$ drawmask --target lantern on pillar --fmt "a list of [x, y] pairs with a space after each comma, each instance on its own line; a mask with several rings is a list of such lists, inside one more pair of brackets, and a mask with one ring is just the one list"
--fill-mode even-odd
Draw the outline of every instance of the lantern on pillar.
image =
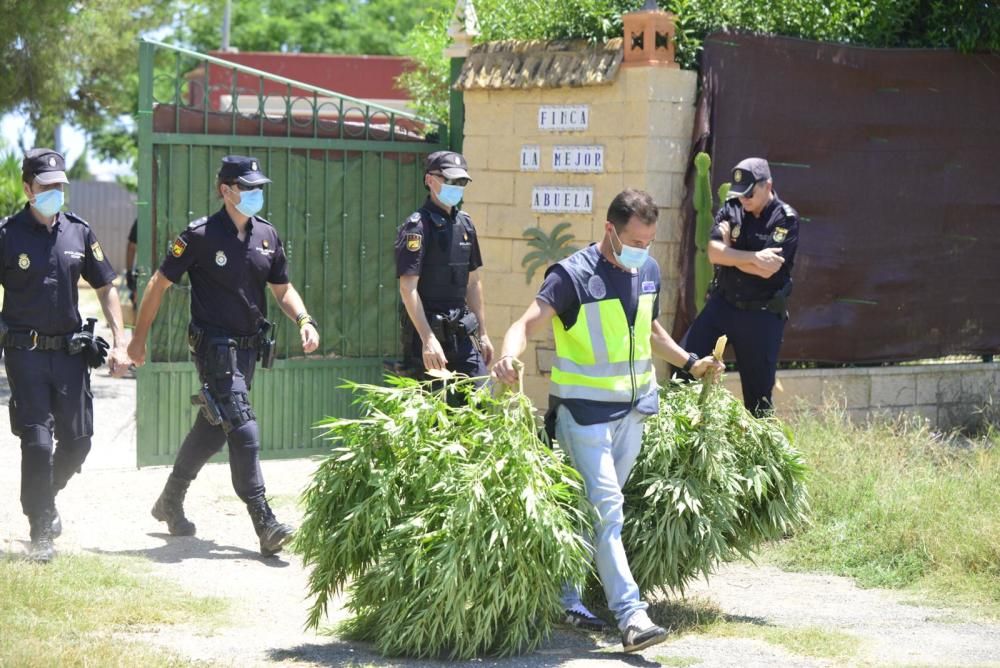
[[641, 10], [624, 14], [622, 18], [624, 29], [624, 53], [623, 66], [654, 65], [679, 68], [674, 58], [675, 44], [676, 18], [674, 14], [658, 9], [655, 0], [647, 0], [644, 6]]

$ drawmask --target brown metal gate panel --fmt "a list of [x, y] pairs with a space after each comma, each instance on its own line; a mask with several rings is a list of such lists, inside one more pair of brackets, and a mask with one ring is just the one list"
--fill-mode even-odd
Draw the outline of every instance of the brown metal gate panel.
[[[1000, 214], [1000, 54], [965, 55], [941, 50], [871, 49], [785, 38], [716, 34], [706, 40], [693, 150], [707, 150], [713, 158], [713, 184], [728, 181], [731, 168], [743, 157], [760, 156], [770, 160], [776, 193], [801, 213], [801, 238], [793, 276], [795, 286], [781, 359], [839, 362], [899, 361], [957, 354], [990, 354], [1000, 352], [1000, 302], [995, 285]], [[689, 253], [684, 272], [688, 294], [682, 300], [676, 332], [683, 334], [693, 314], [693, 267]], [[693, 250], [694, 211], [686, 207], [686, 247]]]

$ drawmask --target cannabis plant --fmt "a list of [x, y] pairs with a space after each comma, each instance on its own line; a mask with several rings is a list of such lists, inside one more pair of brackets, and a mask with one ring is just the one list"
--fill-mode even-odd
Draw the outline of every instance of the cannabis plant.
[[[345, 626], [349, 637], [370, 641], [385, 655], [463, 659], [485, 654], [508, 655], [532, 650], [546, 637], [560, 608], [559, 595], [563, 581], [582, 582], [590, 571], [589, 550], [582, 536], [589, 519], [582, 506], [582, 483], [578, 474], [555, 452], [540, 442], [529, 399], [518, 392], [494, 399], [487, 389], [475, 390], [470, 379], [449, 380], [443, 389], [410, 379], [393, 378], [388, 386], [352, 385], [363, 413], [359, 419], [327, 419], [319, 425], [333, 446], [303, 496], [305, 516], [294, 545], [311, 571], [309, 585], [313, 600], [307, 624], [318, 627], [331, 597], [344, 590], [352, 617]], [[466, 393], [468, 402], [458, 408], [449, 405], [448, 392]]]
[[765, 541], [781, 538], [806, 520], [809, 507], [805, 484], [806, 466], [792, 443], [792, 435], [777, 418], [754, 418], [734, 396], [722, 388], [704, 389], [701, 384], [668, 381], [660, 391], [660, 411], [646, 422], [642, 449], [625, 489], [625, 523], [622, 534], [634, 576], [642, 592], [683, 591], [687, 583], [700, 575], [707, 576], [721, 562], [751, 555]]

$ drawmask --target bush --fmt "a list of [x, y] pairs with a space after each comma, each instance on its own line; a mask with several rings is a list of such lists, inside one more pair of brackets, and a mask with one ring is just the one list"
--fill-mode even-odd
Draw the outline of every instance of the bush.
[[[564, 581], [582, 582], [589, 571], [590, 556], [580, 530], [589, 522], [583, 509], [580, 476], [538, 438], [529, 399], [520, 394], [494, 400], [486, 389], [471, 394], [469, 406], [450, 408], [445, 392], [435, 392], [413, 380], [396, 378], [390, 387], [354, 385], [364, 416], [359, 419], [330, 419], [320, 424], [335, 446], [304, 495], [305, 516], [294, 545], [311, 571], [310, 591], [314, 599], [308, 624], [318, 626], [329, 600], [350, 581], [346, 606], [354, 616], [347, 625], [348, 636], [369, 641], [383, 654], [464, 659], [483, 654], [508, 655], [532, 650], [547, 636], [560, 607], [560, 590]], [[452, 384], [467, 391], [470, 380]]]
[[[659, 7], [677, 15], [676, 57], [683, 68], [696, 69], [705, 36], [719, 30], [772, 34], [875, 47], [926, 47], [955, 49], [964, 52], [1000, 51], [1000, 10], [988, 0], [773, 0], [767, 3], [756, 0], [660, 0]], [[600, 41], [622, 36], [621, 14], [641, 8], [644, 0], [564, 0], [556, 3], [539, 0], [478, 0], [475, 4], [481, 28], [479, 41], [578, 38]], [[421, 109], [432, 104], [446, 114], [446, 88], [420, 84], [411, 78], [408, 87]], [[435, 35], [446, 45], [449, 16], [431, 22], [409, 36], [411, 45]], [[415, 48], [407, 49], [427, 72], [440, 72], [441, 51]], [[433, 104], [425, 96], [439, 95]]]

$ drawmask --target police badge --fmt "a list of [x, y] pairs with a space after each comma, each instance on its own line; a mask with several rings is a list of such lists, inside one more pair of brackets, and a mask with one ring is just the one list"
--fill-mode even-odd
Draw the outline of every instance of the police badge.
[[772, 235], [772, 240], [776, 243], [782, 243], [786, 239], [788, 230], [782, 227], [776, 227]]
[[215, 256], [215, 262], [220, 268], [226, 265], [228, 260], [226, 255], [222, 250], [218, 250]]
[[18, 256], [18, 267], [23, 270], [27, 270], [30, 266], [30, 257], [25, 253], [23, 253]]

